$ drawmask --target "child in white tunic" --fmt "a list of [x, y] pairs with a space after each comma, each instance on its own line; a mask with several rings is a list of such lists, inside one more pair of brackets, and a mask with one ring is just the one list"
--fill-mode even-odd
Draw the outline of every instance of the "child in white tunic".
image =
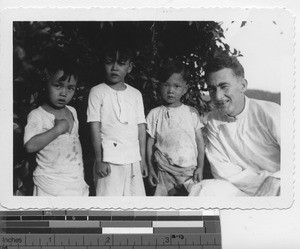
[[78, 131], [78, 123], [76, 111], [73, 107], [67, 105], [71, 100], [74, 94], [77, 82], [76, 74], [73, 70], [71, 63], [64, 55], [57, 54], [58, 58], [49, 59], [45, 70], [46, 84], [44, 90], [45, 96], [43, 104], [29, 113], [26, 127], [25, 128], [24, 140], [25, 148], [29, 153], [36, 153], [36, 158], [37, 166], [33, 173], [34, 189], [33, 195], [38, 196], [86, 196], [89, 194], [88, 185], [84, 182], [84, 177], [81, 145], [79, 140]]
[[113, 44], [105, 50], [105, 60], [104, 64], [106, 73], [106, 82], [95, 86], [90, 90], [87, 114], [87, 120], [90, 124], [91, 132], [91, 138], [95, 154], [94, 176], [95, 180], [96, 196], [145, 196], [145, 191], [143, 178], [147, 173], [147, 167], [145, 161], [145, 149], [146, 139], [145, 120], [143, 102], [141, 93], [137, 90], [124, 82], [126, 75], [132, 70], [132, 51], [121, 44]]
[[156, 186], [155, 196], [161, 196], [186, 195], [194, 182], [198, 182], [202, 180], [204, 157], [204, 143], [201, 130], [203, 126], [200, 120], [199, 115], [196, 109], [181, 103], [181, 97], [187, 92], [187, 84], [186, 86], [187, 75], [183, 65], [179, 62], [174, 61], [166, 64], [162, 69], [160, 76], [161, 86], [160, 84], [161, 96], [164, 104], [151, 110], [147, 117], [147, 131], [148, 135], [147, 144], [147, 151], [149, 171], [149, 181], [152, 186]]

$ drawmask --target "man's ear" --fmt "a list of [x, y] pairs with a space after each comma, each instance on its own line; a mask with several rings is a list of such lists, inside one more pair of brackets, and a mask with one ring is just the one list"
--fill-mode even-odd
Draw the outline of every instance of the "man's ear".
[[248, 83], [246, 79], [245, 78], [241, 78], [241, 86], [242, 84], [241, 92], [245, 93], [247, 89]]

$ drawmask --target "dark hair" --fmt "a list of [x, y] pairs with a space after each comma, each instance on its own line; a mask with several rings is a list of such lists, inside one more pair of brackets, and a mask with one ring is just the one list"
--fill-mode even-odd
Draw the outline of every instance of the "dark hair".
[[43, 83], [47, 83], [51, 76], [61, 70], [65, 73], [59, 79], [63, 81], [68, 79], [72, 76], [74, 76], [77, 81], [78, 77], [78, 68], [76, 64], [75, 59], [70, 56], [70, 55], [63, 51], [58, 49], [50, 49], [45, 52], [40, 67], [41, 75]]
[[176, 60], [171, 60], [173, 61], [167, 61], [161, 68], [158, 73], [158, 79], [161, 83], [166, 82], [169, 78], [169, 77], [175, 73], [180, 73], [182, 76], [183, 80], [188, 81], [189, 77], [189, 73], [184, 64], [180, 61]]
[[123, 41], [119, 42], [113, 42], [104, 46], [104, 48], [102, 54], [104, 62], [105, 63], [106, 58], [109, 58], [113, 60], [114, 61], [116, 61], [117, 58], [116, 57], [118, 52], [118, 60], [121, 61], [125, 61], [129, 60], [131, 62], [133, 61], [135, 56], [133, 48], [126, 42], [121, 42]]
[[231, 56], [225, 54], [221, 54], [208, 60], [206, 66], [204, 67], [205, 75], [205, 77], [206, 81], [210, 73], [216, 72], [220, 70], [225, 68], [229, 68], [233, 70], [234, 74], [237, 76], [244, 77], [244, 69], [240, 62], [238, 61], [237, 57]]
[[63, 71], [63, 75], [60, 78], [61, 81], [70, 80], [71, 76], [74, 76], [77, 81], [78, 79], [78, 67], [74, 59], [70, 55], [63, 51], [55, 48], [56, 49], [50, 49], [46, 50], [38, 66], [38, 70], [42, 84], [38, 88], [38, 96], [36, 102], [37, 105], [41, 105], [46, 99], [46, 94], [45, 87], [51, 77], [59, 71]]

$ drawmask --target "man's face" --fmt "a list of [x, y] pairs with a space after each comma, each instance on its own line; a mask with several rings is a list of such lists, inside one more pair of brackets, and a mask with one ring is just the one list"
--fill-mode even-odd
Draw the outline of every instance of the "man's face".
[[105, 65], [106, 77], [109, 83], [113, 84], [124, 83], [125, 78], [127, 74], [131, 72], [132, 68], [132, 63], [128, 60], [126, 60], [120, 59], [118, 53], [117, 53], [115, 58], [106, 57], [105, 60]]
[[207, 81], [208, 86], [210, 90], [210, 95], [216, 107], [222, 114], [231, 116], [235, 116], [241, 113], [244, 108], [245, 100], [244, 92], [245, 92], [247, 88], [247, 84], [246, 80], [242, 77], [235, 75], [232, 69], [228, 68], [225, 68], [218, 71], [209, 74]]

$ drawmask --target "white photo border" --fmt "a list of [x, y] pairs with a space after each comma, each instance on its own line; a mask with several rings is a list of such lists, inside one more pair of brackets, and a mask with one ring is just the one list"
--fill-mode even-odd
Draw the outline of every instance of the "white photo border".
[[[5, 209], [91, 209], [129, 210], [170, 209], [176, 210], [181, 209], [206, 209], [210, 208], [227, 209], [261, 209], [288, 208], [292, 205], [294, 196], [293, 184], [294, 166], [294, 102], [295, 72], [294, 63], [295, 59], [294, 50], [294, 36], [295, 30], [293, 13], [283, 8], [172, 8], [100, 8], [26, 8], [6, 9], [0, 14], [0, 64], [2, 69], [0, 73], [0, 140], [1, 144], [0, 157], [0, 163], [2, 170], [0, 177], [1, 186], [0, 191], [0, 208]], [[277, 197], [234, 197], [230, 198], [214, 197], [209, 198], [189, 197], [80, 197], [27, 197], [13, 196], [13, 166], [12, 158], [13, 144], [13, 112], [12, 108], [13, 98], [12, 90], [13, 62], [12, 54], [13, 22], [18, 21], [164, 21], [170, 21], [222, 21], [227, 20], [242, 21], [257, 20], [255, 21], [275, 20], [285, 32], [284, 41], [284, 55], [279, 63], [282, 71], [281, 88], [281, 138], [281, 169], [282, 173], [281, 186], [281, 195]]]

